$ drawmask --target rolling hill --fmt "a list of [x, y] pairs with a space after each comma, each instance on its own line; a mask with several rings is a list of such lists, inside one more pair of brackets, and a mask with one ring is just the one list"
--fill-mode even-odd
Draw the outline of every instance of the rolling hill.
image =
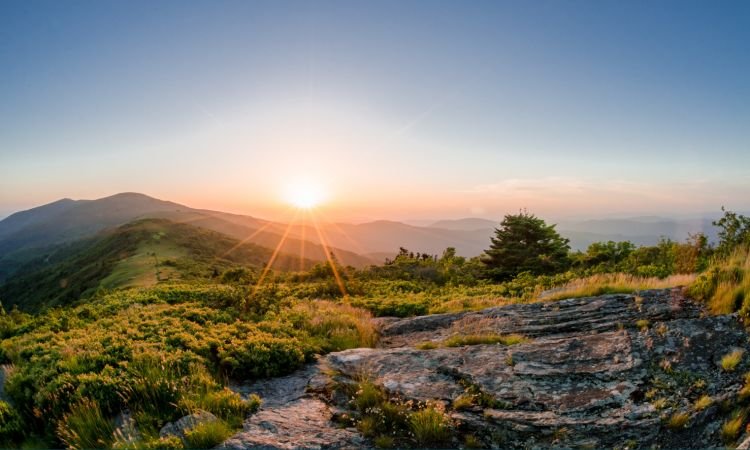
[[[0, 221], [0, 282], [10, 277], [15, 271], [41, 256], [49, 256], [59, 247], [84, 238], [89, 238], [104, 230], [123, 225], [137, 219], [148, 218], [164, 218], [174, 222], [191, 224], [215, 231], [239, 240], [274, 249], [282, 240], [285, 225], [272, 223], [251, 217], [212, 211], [195, 209], [172, 202], [160, 200], [139, 193], [123, 193], [95, 200], [75, 200], [65, 199], [25, 211], [18, 212]], [[280, 249], [282, 253], [296, 254], [315, 261], [326, 261], [329, 252], [319, 243], [290, 236], [282, 244]], [[372, 263], [372, 259], [332, 245], [329, 249], [343, 264], [361, 267]]]
[[[141, 219], [86, 239], [62, 246], [50, 254], [27, 263], [6, 283], [0, 286], [0, 299], [6, 300], [5, 307], [15, 305], [24, 310], [35, 310], [41, 307], [62, 305], [90, 295], [100, 288], [109, 289], [152, 286], [160, 282], [209, 278], [237, 265], [261, 268], [269, 261], [273, 250], [250, 243], [244, 243], [223, 234], [188, 224], [177, 223], [162, 219]], [[309, 268], [315, 263], [311, 260], [280, 253], [274, 263], [274, 268], [285, 269]]]

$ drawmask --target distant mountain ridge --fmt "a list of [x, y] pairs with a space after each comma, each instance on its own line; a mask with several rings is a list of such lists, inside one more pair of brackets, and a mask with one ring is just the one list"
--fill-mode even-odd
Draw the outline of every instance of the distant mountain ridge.
[[[189, 223], [228, 235], [233, 238], [242, 240], [252, 236], [249, 242], [273, 249], [281, 242], [284, 225], [280, 224], [260, 230], [268, 221], [245, 216], [195, 209], [169, 201], [159, 200], [140, 193], [123, 193], [94, 200], [75, 200], [65, 199], [13, 214], [0, 222], [0, 281], [9, 277], [18, 268], [60, 245], [91, 237], [105, 229], [117, 227], [141, 218], [163, 218], [178, 222]], [[326, 260], [328, 251], [333, 251], [342, 263], [361, 266], [373, 263], [370, 259], [350, 251], [333, 246], [328, 250], [311, 241], [301, 241], [292, 237], [283, 242], [280, 252], [294, 254], [303, 253], [307, 258], [320, 261]]]
[[[177, 203], [156, 199], [140, 193], [122, 193], [95, 200], [77, 200], [65, 199], [13, 214], [0, 222], [0, 282], [16, 269], [50, 248], [91, 236], [105, 229], [119, 226], [140, 218], [162, 218], [177, 222], [188, 223], [222, 233], [234, 238], [272, 249], [279, 246], [282, 253], [299, 254], [316, 261], [325, 261], [332, 251], [342, 264], [359, 267], [382, 262], [385, 258], [395, 255], [400, 246], [421, 253], [440, 254], [446, 247], [454, 247], [461, 256], [479, 256], [489, 245], [494, 229], [500, 223], [483, 218], [469, 218], [433, 221], [429, 226], [411, 225], [397, 221], [381, 220], [358, 224], [340, 223], [322, 225], [323, 243], [316, 229], [309, 223], [286, 224], [243, 215], [191, 208]], [[650, 216], [623, 219], [565, 220], [557, 223], [557, 232], [570, 239], [573, 250], [585, 250], [592, 242], [629, 240], [638, 245], [653, 245], [662, 237], [683, 241], [690, 233], [703, 232], [715, 241], [716, 231], [708, 218], [676, 220]]]

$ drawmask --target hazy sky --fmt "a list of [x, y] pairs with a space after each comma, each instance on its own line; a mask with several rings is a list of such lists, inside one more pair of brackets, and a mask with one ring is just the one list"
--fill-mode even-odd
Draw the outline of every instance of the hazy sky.
[[66, 197], [95, 198], [131, 190], [190, 205], [272, 217], [278, 213], [285, 188], [295, 183], [318, 185], [327, 192], [327, 213], [340, 219], [496, 216], [525, 207], [543, 216], [715, 212], [722, 204], [735, 209], [750, 209], [750, 1], [405, 1], [286, 2], [50, 1], [0, 1], [0, 215]]

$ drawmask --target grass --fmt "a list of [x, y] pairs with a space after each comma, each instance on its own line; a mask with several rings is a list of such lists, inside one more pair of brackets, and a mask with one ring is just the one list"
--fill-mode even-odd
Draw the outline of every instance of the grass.
[[731, 444], [738, 438], [741, 431], [742, 431], [746, 416], [744, 412], [740, 410], [734, 412], [733, 417], [723, 424], [720, 433], [722, 441], [727, 444]]
[[478, 334], [474, 335], [455, 335], [448, 338], [442, 344], [447, 347], [455, 347], [471, 345], [488, 345], [499, 344], [505, 346], [509, 346], [524, 343], [529, 341], [529, 339], [523, 336], [516, 334], [505, 335], [495, 334]]
[[660, 289], [690, 285], [695, 279], [695, 275], [689, 274], [672, 275], [665, 278], [643, 277], [620, 273], [613, 274], [599, 274], [588, 277], [576, 279], [556, 289], [548, 295], [544, 295], [538, 298], [543, 301], [554, 301], [571, 298], [588, 297], [610, 294], [631, 294], [638, 291], [652, 289]]
[[189, 449], [209, 449], [216, 446], [228, 438], [232, 434], [232, 430], [223, 420], [216, 420], [214, 421], [204, 422], [185, 432], [185, 447]]
[[421, 350], [430, 350], [435, 349], [440, 347], [439, 343], [432, 341], [424, 341], [426, 342], [422, 342], [415, 345], [415, 348]]
[[689, 421], [690, 417], [688, 413], [684, 412], [676, 412], [671, 415], [667, 422], [667, 427], [672, 430], [676, 430], [681, 429], [685, 427]]
[[744, 317], [750, 316], [750, 248], [745, 247], [736, 249], [727, 257], [714, 261], [709, 268], [688, 286], [688, 294], [695, 299], [705, 302], [710, 312], [716, 315], [729, 314], [738, 311]]
[[444, 445], [450, 441], [451, 433], [448, 419], [444, 412], [433, 406], [428, 406], [411, 415], [409, 420], [410, 428], [417, 445], [422, 447], [432, 445]]
[[693, 409], [696, 411], [701, 411], [707, 408], [713, 404], [713, 399], [708, 395], [703, 395], [693, 403]]
[[58, 425], [57, 430], [58, 438], [71, 449], [78, 450], [100, 448], [108, 448], [114, 440], [114, 421], [104, 416], [98, 403], [89, 399], [84, 399], [72, 407], [70, 412], [65, 415]]
[[742, 360], [743, 354], [744, 356], [744, 351], [740, 349], [737, 349], [723, 356], [721, 360], [721, 369], [727, 372], [731, 372], [735, 370]]
[[473, 407], [475, 403], [475, 399], [473, 395], [462, 394], [452, 401], [452, 408], [457, 411], [469, 409]]
[[396, 443], [395, 444], [395, 440], [392, 436], [384, 435], [380, 435], [375, 438], [373, 442], [376, 448], [394, 448]]

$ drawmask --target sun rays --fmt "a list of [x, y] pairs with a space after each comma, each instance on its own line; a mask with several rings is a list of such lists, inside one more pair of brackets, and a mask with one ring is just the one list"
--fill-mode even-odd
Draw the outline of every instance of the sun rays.
[[[323, 218], [322, 214], [315, 210], [315, 206], [323, 198], [322, 191], [303, 191], [297, 190], [295, 196], [286, 198], [296, 207], [287, 210], [292, 213], [285, 227], [268, 260], [262, 270], [253, 289], [253, 295], [257, 294], [261, 288], [273, 275], [273, 270], [282, 253], [299, 257], [299, 271], [304, 270], [309, 262], [308, 258], [315, 260], [322, 260], [330, 266], [332, 275], [341, 294], [345, 299], [348, 295], [342, 272], [344, 270], [337, 261], [340, 257], [331, 246], [325, 227], [332, 226], [345, 238], [356, 246], [362, 248], [344, 230]], [[282, 227], [282, 223], [272, 222], [267, 222], [231, 247], [220, 256], [225, 257], [242, 246], [252, 242], [259, 235], [273, 226]], [[313, 232], [318, 241], [308, 240], [309, 231]], [[298, 249], [298, 255], [293, 255], [294, 247]], [[294, 238], [299, 241], [298, 245], [293, 243]]]

